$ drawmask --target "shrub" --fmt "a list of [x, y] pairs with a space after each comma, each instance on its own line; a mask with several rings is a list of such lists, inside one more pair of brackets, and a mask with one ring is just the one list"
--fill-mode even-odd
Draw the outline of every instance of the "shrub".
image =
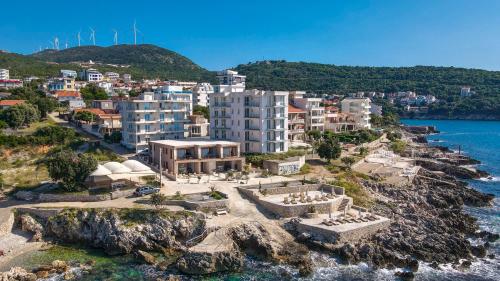
[[310, 165], [307, 163], [305, 163], [300, 169], [300, 173], [302, 174], [306, 174], [310, 173], [312, 169], [311, 165]]
[[390, 149], [394, 152], [400, 154], [405, 151], [407, 145], [406, 142], [400, 140], [396, 140], [396, 141], [391, 142]]

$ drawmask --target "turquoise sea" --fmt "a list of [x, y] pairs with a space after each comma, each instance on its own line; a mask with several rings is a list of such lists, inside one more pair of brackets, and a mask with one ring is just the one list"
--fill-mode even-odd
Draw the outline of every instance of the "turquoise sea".
[[[482, 162], [478, 168], [489, 172], [493, 178], [469, 181], [471, 186], [483, 192], [495, 194], [496, 198], [494, 204], [491, 208], [466, 208], [467, 212], [476, 217], [482, 229], [500, 233], [500, 122], [463, 121], [425, 120], [403, 120], [405, 124], [420, 125], [435, 125], [441, 133], [429, 136], [430, 144], [447, 146], [454, 150], [460, 145], [462, 152]], [[313, 253], [313, 258], [316, 268], [315, 273], [310, 277], [301, 279], [296, 269], [286, 266], [250, 260], [246, 260], [246, 267], [244, 272], [201, 277], [195, 277], [183, 276], [185, 280], [396, 280], [393, 270], [375, 270], [365, 264], [352, 265], [348, 266], [338, 264], [336, 259], [327, 254]], [[60, 247], [46, 252], [31, 253], [22, 257], [10, 265], [24, 265], [28, 267], [58, 258], [68, 260], [73, 259], [83, 261], [93, 258], [97, 263], [91, 276], [86, 276], [80, 280], [146, 280], [142, 270], [138, 269], [136, 264], [126, 257], [108, 257], [100, 251], [95, 250]], [[496, 255], [496, 259], [484, 259], [474, 262], [469, 270], [465, 272], [453, 269], [450, 265], [441, 270], [436, 270], [425, 264], [421, 264], [414, 280], [499, 280], [500, 272], [500, 245], [497, 241], [490, 250]]]

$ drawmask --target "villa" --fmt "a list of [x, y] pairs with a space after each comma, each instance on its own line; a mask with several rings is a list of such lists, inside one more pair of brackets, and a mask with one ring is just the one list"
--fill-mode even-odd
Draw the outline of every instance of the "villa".
[[236, 170], [241, 171], [245, 162], [245, 158], [240, 156], [240, 144], [236, 142], [211, 140], [159, 140], [149, 142], [150, 161], [154, 167], [160, 168], [160, 158], [161, 160], [161, 167], [162, 173], [171, 179], [176, 180], [180, 174], [210, 174], [214, 172], [224, 172], [232, 170]]

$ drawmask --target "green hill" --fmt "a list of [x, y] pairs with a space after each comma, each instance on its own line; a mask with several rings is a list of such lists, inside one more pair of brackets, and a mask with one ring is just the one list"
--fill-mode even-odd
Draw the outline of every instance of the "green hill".
[[[121, 74], [126, 73], [132, 74], [133, 78], [137, 79], [146, 78], [154, 78], [191, 81], [206, 81], [213, 82], [215, 76], [213, 73], [197, 65], [187, 58], [175, 52], [152, 45], [118, 45], [109, 47], [89, 46], [76, 47], [62, 50], [46, 50], [30, 55], [26, 56], [10, 53], [0, 53], [0, 67], [10, 69], [13, 77], [22, 77], [33, 75], [45, 77], [57, 75], [59, 69], [66, 68], [78, 70], [81, 69], [77, 63], [80, 62], [87, 62], [91, 60], [95, 62], [95, 68], [103, 72], [108, 71], [113, 71]], [[108, 64], [118, 65], [120, 66], [111, 66]]]
[[[275, 90], [304, 90], [318, 93], [333, 94], [344, 94], [361, 91], [393, 92], [402, 91], [415, 91], [419, 94], [432, 94], [442, 101], [430, 107], [428, 116], [435, 116], [439, 118], [460, 118], [473, 115], [477, 115], [481, 118], [500, 119], [500, 71], [491, 71], [450, 67], [417, 66], [413, 67], [363, 67], [341, 66], [313, 63], [277, 61], [265, 61], [236, 66], [235, 70], [247, 76], [247, 87]], [[470, 98], [460, 98], [460, 88], [464, 86], [470, 86], [478, 94]]]

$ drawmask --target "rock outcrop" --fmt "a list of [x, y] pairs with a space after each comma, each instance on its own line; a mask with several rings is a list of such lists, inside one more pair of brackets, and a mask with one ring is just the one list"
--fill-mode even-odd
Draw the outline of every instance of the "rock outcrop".
[[106, 253], [111, 255], [131, 253], [135, 250], [154, 251], [160, 251], [164, 248], [184, 250], [183, 242], [199, 234], [204, 230], [205, 224], [202, 215], [186, 212], [176, 212], [130, 209], [67, 209], [45, 221], [25, 214], [20, 217], [21, 228], [35, 233], [42, 232], [43, 236], [70, 243], [82, 243], [94, 247], [104, 249]]
[[230, 243], [229, 245], [225, 245], [225, 249], [220, 251], [189, 251], [177, 261], [177, 267], [180, 271], [186, 274], [208, 274], [218, 272], [233, 271], [238, 271], [243, 267], [244, 261], [244, 255], [234, 244]]

